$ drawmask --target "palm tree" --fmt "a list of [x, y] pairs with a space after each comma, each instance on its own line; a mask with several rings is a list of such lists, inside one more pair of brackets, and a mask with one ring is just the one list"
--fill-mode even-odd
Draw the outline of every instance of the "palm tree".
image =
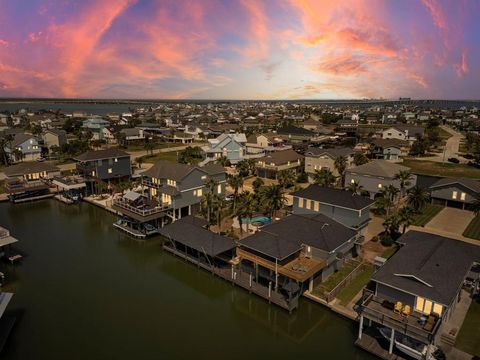
[[365, 154], [361, 153], [355, 153], [353, 157], [353, 162], [355, 166], [363, 165], [364, 164], [369, 162], [369, 160]]
[[341, 185], [342, 186], [343, 186], [344, 180], [344, 175], [348, 162], [347, 158], [344, 156], [339, 156], [335, 159], [334, 164], [335, 169], [338, 171], [340, 177]]
[[390, 210], [393, 205], [393, 203], [389, 197], [382, 193], [381, 193], [376, 197], [375, 202], [375, 206], [377, 210], [381, 213], [386, 213], [387, 217], [389, 214]]
[[395, 180], [399, 180], [400, 184], [400, 192], [402, 198], [405, 194], [405, 191], [406, 187], [410, 186], [411, 182], [412, 176], [409, 170], [402, 170], [398, 172], [400, 173], [395, 174], [394, 178]]
[[226, 167], [231, 165], [230, 161], [226, 156], [222, 156], [218, 158], [217, 161], [221, 166]]
[[408, 226], [412, 225], [414, 222], [414, 211], [412, 207], [410, 206], [406, 206], [402, 208], [398, 211], [399, 223], [404, 226], [403, 227], [402, 233], [405, 233]]
[[240, 176], [245, 177], [249, 175], [250, 173], [250, 166], [247, 160], [241, 160], [236, 164], [236, 168]]
[[221, 229], [221, 224], [223, 217], [223, 211], [225, 203], [225, 200], [220, 196], [216, 194], [214, 195], [213, 196], [213, 211], [215, 215], [216, 221], [216, 223], [218, 227], [218, 232], [220, 235]]
[[288, 169], [290, 170], [285, 170], [279, 171], [277, 175], [277, 179], [282, 189], [284, 189], [295, 184], [296, 177], [294, 172], [292, 171], [294, 170]]
[[147, 152], [147, 155], [149, 152], [152, 157], [153, 155], [154, 146], [153, 142], [149, 141], [147, 141], [144, 146], [144, 147]]
[[472, 212], [473, 211], [475, 216], [478, 216], [480, 213], [480, 198], [478, 198], [472, 203], [471, 208]]
[[361, 194], [363, 190], [363, 186], [361, 186], [358, 182], [354, 181], [348, 185], [347, 190], [348, 190], [356, 194]]
[[396, 200], [398, 193], [401, 191], [393, 185], [389, 185], [383, 190], [383, 194], [389, 198], [392, 202], [395, 202], [395, 198]]
[[234, 218], [236, 217], [239, 223], [240, 229], [240, 233], [243, 234], [242, 219], [246, 217], [246, 213], [248, 212], [247, 205], [248, 207], [246, 198], [249, 193], [248, 192], [244, 192], [239, 195], [237, 202], [238, 201], [236, 209], [231, 213], [231, 217]]
[[212, 224], [212, 219], [214, 214], [215, 202], [216, 201], [214, 192], [217, 185], [217, 181], [213, 178], [209, 178], [206, 183], [206, 192], [200, 204], [200, 209], [201, 211], [207, 219], [207, 228]]
[[336, 179], [331, 170], [327, 169], [323, 169], [321, 170], [316, 170], [314, 177], [314, 182], [319, 185], [326, 187], [333, 187], [334, 184]]
[[240, 188], [243, 188], [243, 183], [244, 181], [242, 176], [238, 175], [232, 175], [227, 178], [227, 184], [232, 188], [234, 193], [233, 206], [233, 212], [235, 212], [236, 208], [236, 204], [238, 196], [238, 192]]
[[386, 217], [384, 223], [383, 221], [383, 225], [385, 230], [385, 235], [387, 235], [389, 239], [389, 241], [395, 240], [397, 233], [398, 235], [399, 221], [399, 217], [396, 213]]
[[274, 216], [275, 212], [283, 208], [286, 203], [286, 199], [281, 187], [276, 185], [270, 185], [262, 188], [261, 197], [261, 201], [271, 218]]
[[141, 170], [142, 166], [142, 165], [144, 161], [143, 156], [142, 158], [141, 156], [136, 159], [138, 165]]
[[264, 181], [261, 178], [257, 177], [252, 183], [253, 189], [256, 194], [263, 185], [264, 185]]
[[411, 205], [415, 212], [419, 213], [424, 206], [428, 203], [429, 199], [429, 195], [426, 189], [417, 185], [413, 187], [408, 190], [408, 197], [407, 201], [408, 205]]

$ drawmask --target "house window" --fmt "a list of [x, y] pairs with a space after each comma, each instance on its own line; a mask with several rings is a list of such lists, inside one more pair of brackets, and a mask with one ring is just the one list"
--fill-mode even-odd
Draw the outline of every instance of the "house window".
[[108, 168], [108, 173], [111, 174], [112, 174], [113, 171], [112, 168]]
[[462, 192], [461, 195], [460, 200], [465, 201], [466, 197], [466, 193], [464, 192]]
[[306, 204], [305, 205], [306, 209], [311, 209], [311, 200], [306, 200]]
[[382, 185], [380, 182], [378, 185], [378, 189], [382, 189]]
[[157, 189], [153, 188], [151, 188], [151, 196], [153, 196], [153, 197], [157, 195]]
[[433, 311], [432, 310], [433, 305], [432, 301], [426, 299], [425, 301], [424, 308], [424, 313], [429, 314]]
[[96, 172], [94, 171], [93, 170], [91, 174], [94, 178], [96, 176]]
[[452, 194], [452, 199], [457, 199], [457, 191], [453, 191]]
[[314, 211], [318, 212], [319, 210], [319, 203], [318, 201], [314, 201]]
[[433, 307], [433, 312], [441, 316], [442, 315], [442, 311], [443, 309], [442, 305], [438, 304], [435, 303]]
[[202, 180], [206, 180], [207, 178], [206, 174], [205, 176], [204, 174], [201, 178]]
[[299, 208], [303, 208], [304, 199], [302, 198], [298, 198], [298, 206]]
[[222, 188], [221, 184], [218, 184], [217, 189], [217, 193], [220, 194], [222, 193]]
[[176, 186], [176, 181], [174, 180], [167, 179], [167, 185], [174, 186]]
[[351, 184], [355, 183], [355, 181], [352, 177], [351, 182]]
[[199, 188], [201, 189], [194, 190], [194, 196], [200, 197], [203, 196], [203, 189]]
[[118, 162], [118, 158], [116, 158], [115, 157], [114, 162]]

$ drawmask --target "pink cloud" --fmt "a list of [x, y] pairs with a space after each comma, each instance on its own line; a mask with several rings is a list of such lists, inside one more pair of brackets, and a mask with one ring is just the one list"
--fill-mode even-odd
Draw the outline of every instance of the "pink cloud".
[[453, 67], [455, 71], [458, 78], [461, 78], [466, 75], [469, 71], [469, 67], [467, 59], [467, 51], [465, 48], [462, 52], [460, 61], [457, 63], [453, 64]]
[[0, 46], [8, 46], [9, 44], [9, 42], [0, 38]]
[[426, 8], [430, 14], [432, 18], [434, 25], [440, 29], [446, 29], [447, 27], [447, 22], [445, 14], [442, 8], [439, 3], [435, 0], [422, 0], [422, 3]]

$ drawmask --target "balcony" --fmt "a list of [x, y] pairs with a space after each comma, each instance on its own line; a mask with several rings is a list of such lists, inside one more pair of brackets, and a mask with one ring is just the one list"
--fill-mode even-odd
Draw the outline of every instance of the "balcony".
[[5, 185], [6, 192], [10, 194], [25, 193], [23, 192], [43, 190], [49, 189], [50, 186], [42, 179], [29, 181], [17, 179], [12, 180], [8, 180]]
[[142, 221], [147, 221], [161, 217], [166, 210], [172, 209], [172, 204], [161, 203], [151, 200], [147, 199], [147, 201], [143, 203], [134, 203], [127, 199], [122, 198], [118, 198], [113, 200], [113, 207], [125, 215], [129, 216], [137, 220]]
[[373, 321], [379, 324], [384, 325], [395, 330], [425, 343], [430, 343], [434, 337], [441, 323], [441, 318], [437, 319], [430, 329], [425, 323], [426, 316], [413, 310], [409, 316], [404, 316], [394, 312], [391, 308], [386, 306], [386, 299], [377, 296], [370, 290], [364, 289], [362, 300], [360, 307], [361, 313], [364, 317]]

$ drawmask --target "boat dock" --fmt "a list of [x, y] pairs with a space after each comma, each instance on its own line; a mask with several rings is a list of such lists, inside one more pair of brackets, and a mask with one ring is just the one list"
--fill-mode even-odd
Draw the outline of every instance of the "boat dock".
[[274, 304], [290, 312], [290, 313], [298, 307], [298, 298], [294, 299], [289, 303], [280, 293], [275, 292], [272, 288], [268, 288], [257, 283], [253, 280], [253, 276], [244, 272], [238, 272], [228, 268], [224, 268], [214, 267], [201, 262], [196, 259], [169, 246], [164, 243], [163, 249], [200, 267], [225, 280], [230, 282], [234, 285], [238, 285], [242, 288], [263, 298], [269, 302]]
[[366, 329], [362, 334], [361, 338], [356, 340], [355, 345], [372, 354], [382, 359], [387, 360], [408, 360], [408, 359], [399, 355], [395, 353], [395, 349], [391, 355], [388, 350], [383, 348], [374, 334], [370, 332]]
[[127, 226], [123, 226], [116, 223], [113, 223], [113, 226], [118, 229], [129, 234], [130, 235], [136, 238], [144, 239], [146, 236], [146, 234], [137, 230], [134, 229]]
[[53, 193], [49, 193], [49, 194], [34, 196], [25, 198], [15, 199], [12, 201], [15, 203], [20, 203], [32, 201], [44, 199], [50, 198], [54, 197], [55, 194]]
[[60, 194], [58, 194], [54, 196], [55, 199], [62, 202], [66, 204], [73, 204], [74, 202], [74, 201]]

